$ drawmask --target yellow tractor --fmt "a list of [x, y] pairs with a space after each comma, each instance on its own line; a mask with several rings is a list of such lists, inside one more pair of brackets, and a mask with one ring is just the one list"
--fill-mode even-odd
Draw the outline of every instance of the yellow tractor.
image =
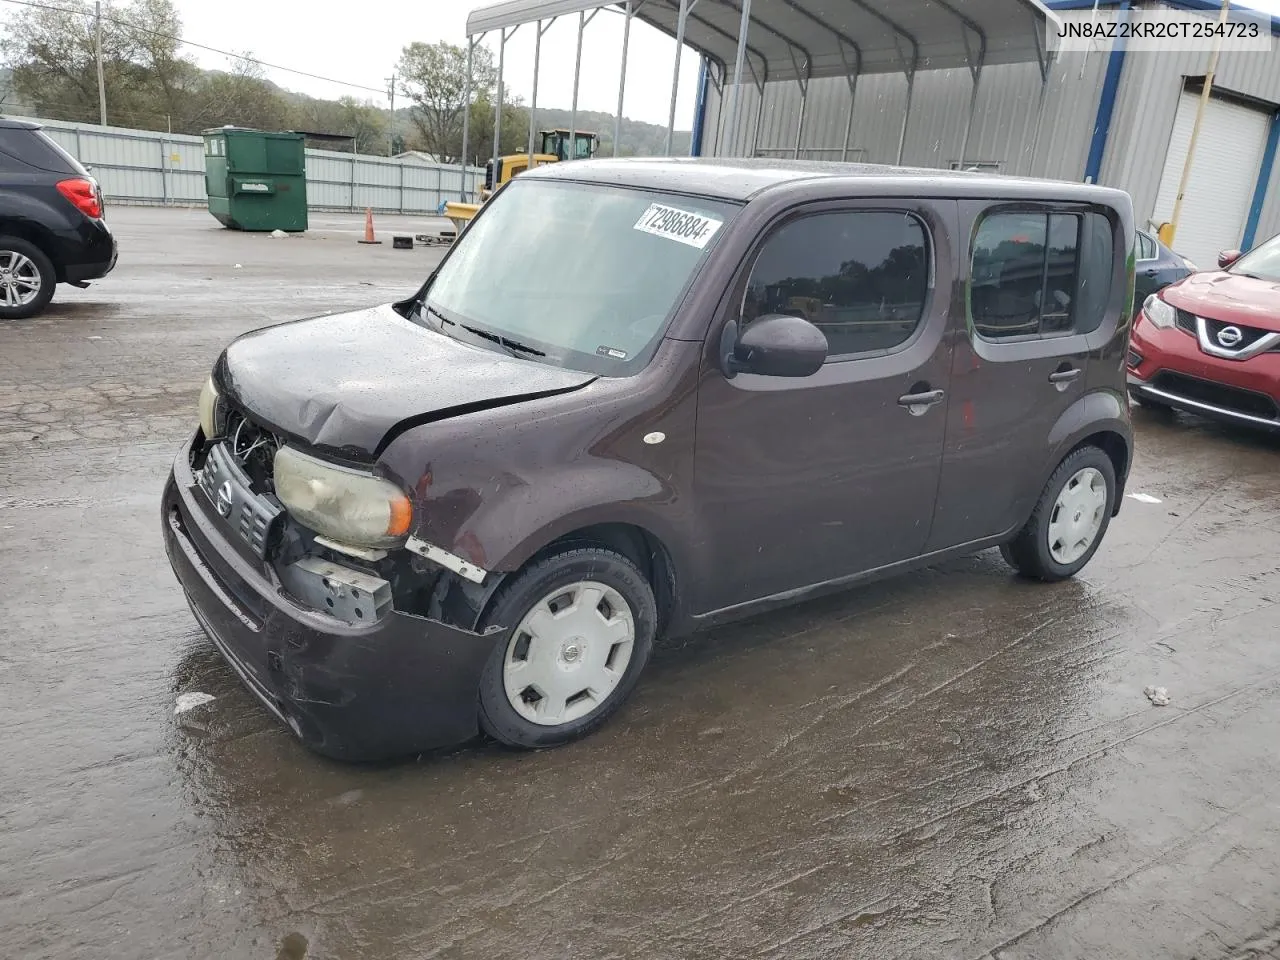
[[574, 159], [589, 159], [597, 154], [599, 139], [596, 133], [577, 131], [572, 135], [572, 152], [570, 131], [566, 129], [540, 131], [540, 150], [530, 156], [527, 152], [498, 157], [496, 168], [493, 160], [487, 161], [484, 184], [479, 193], [480, 203], [448, 202], [445, 206], [445, 216], [451, 220], [459, 234], [483, 203], [500, 187], [516, 176], [533, 167]]

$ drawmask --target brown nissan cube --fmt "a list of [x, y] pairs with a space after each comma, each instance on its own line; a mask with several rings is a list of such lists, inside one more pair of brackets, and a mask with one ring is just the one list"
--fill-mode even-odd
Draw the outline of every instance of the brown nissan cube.
[[197, 619], [243, 681], [311, 748], [339, 759], [377, 759], [465, 741], [482, 730], [504, 744], [532, 748], [562, 744], [598, 728], [634, 690], [656, 640], [993, 546], [1024, 576], [1050, 582], [1073, 576], [1091, 559], [1118, 509], [1133, 450], [1124, 370], [1134, 288], [1132, 208], [1127, 194], [1098, 186], [886, 167], [758, 161], [626, 160], [548, 165], [512, 181], [484, 206], [417, 294], [400, 303], [273, 326], [240, 337], [222, 353], [200, 398], [200, 427], [178, 453], [163, 498], [162, 522], [169, 558]]

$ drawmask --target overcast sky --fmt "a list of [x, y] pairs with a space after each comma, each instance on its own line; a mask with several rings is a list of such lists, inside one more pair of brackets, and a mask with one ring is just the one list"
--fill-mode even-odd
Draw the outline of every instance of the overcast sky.
[[[330, 83], [279, 70], [267, 70], [269, 77], [283, 87], [319, 97], [335, 98], [347, 93], [386, 105], [385, 87], [403, 46], [412, 41], [466, 43], [465, 24], [469, 11], [491, 0], [358, 0], [353, 5], [332, 0], [174, 0], [183, 18], [186, 39], [216, 48], [250, 52], [259, 59], [346, 82]], [[664, 125], [667, 121], [675, 42], [660, 32], [636, 20], [632, 28], [624, 116]], [[586, 29], [579, 96], [579, 108], [612, 112], [616, 109], [623, 17], [613, 9], [601, 9]], [[544, 106], [564, 108], [571, 106], [577, 15], [556, 20], [543, 37], [538, 101]], [[526, 23], [508, 42], [505, 75], [509, 90], [530, 102], [535, 26]], [[687, 47], [682, 59], [676, 122], [678, 130], [691, 128], [699, 58]], [[187, 46], [185, 51], [205, 67], [226, 68], [228, 58]], [[1280, 14], [1280, 0], [1237, 0], [1236, 4]], [[16, 9], [0, 0], [0, 15]], [[484, 40], [496, 53], [495, 36]]]
[[[384, 89], [403, 46], [412, 41], [447, 41], [462, 46], [466, 41], [465, 23], [468, 11], [485, 3], [468, 0], [361, 0], [353, 5], [293, 0], [177, 0], [187, 39], [217, 48], [240, 51], [247, 46], [258, 59], [370, 87]], [[673, 39], [636, 20], [632, 26], [624, 116], [666, 126], [675, 46]], [[585, 29], [579, 98], [579, 108], [615, 112], [624, 17], [602, 9]], [[577, 15], [558, 19], [543, 36], [538, 100], [541, 105], [566, 109], [571, 106]], [[531, 100], [535, 26], [527, 23], [508, 41], [504, 74], [510, 91]], [[317, 96], [334, 98], [348, 93], [384, 104], [386, 96], [277, 71], [267, 72], [280, 86]], [[699, 58], [685, 48], [676, 118], [677, 129], [691, 129]], [[205, 67], [226, 67], [227, 58], [188, 47], [187, 52]], [[497, 53], [496, 35], [484, 41]]]

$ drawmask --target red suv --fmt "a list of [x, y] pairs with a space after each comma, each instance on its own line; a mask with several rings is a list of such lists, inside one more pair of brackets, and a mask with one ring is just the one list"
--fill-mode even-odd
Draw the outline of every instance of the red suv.
[[1280, 239], [1277, 235], [1243, 256], [1237, 249], [1219, 255], [1219, 270], [1198, 272], [1147, 297], [1132, 332], [1128, 364], [1128, 389], [1136, 401], [1147, 407], [1180, 409], [1219, 419], [1280, 430]]

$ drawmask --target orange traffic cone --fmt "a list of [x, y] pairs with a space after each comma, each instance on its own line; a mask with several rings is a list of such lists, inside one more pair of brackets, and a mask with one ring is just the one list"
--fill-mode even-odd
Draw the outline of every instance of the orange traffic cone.
[[378, 244], [382, 242], [375, 238], [373, 222], [373, 217], [371, 208], [366, 208], [366, 220], [365, 225], [364, 238], [358, 241], [360, 244]]

